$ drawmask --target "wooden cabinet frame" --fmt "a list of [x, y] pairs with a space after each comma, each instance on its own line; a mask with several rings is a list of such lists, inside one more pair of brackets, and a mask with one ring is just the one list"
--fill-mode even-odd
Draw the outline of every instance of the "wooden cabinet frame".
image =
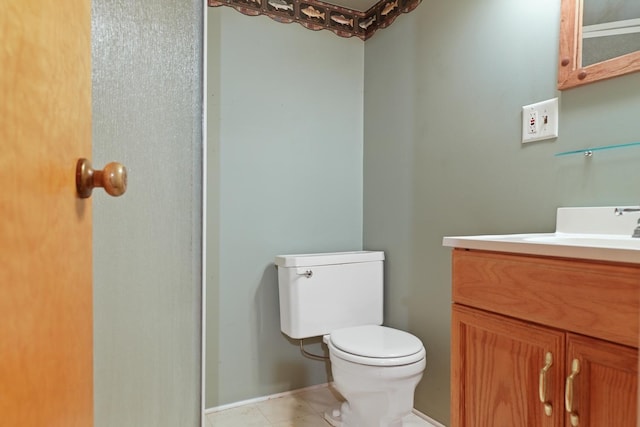
[[[573, 397], [574, 421], [580, 426], [600, 427], [606, 425], [621, 427], [636, 427], [638, 390], [638, 328], [640, 312], [640, 265], [603, 263], [585, 261], [456, 249], [453, 254], [452, 391], [451, 427], [571, 427], [572, 419], [565, 407], [566, 379], [571, 373], [573, 360], [577, 358], [580, 369], [571, 382]], [[552, 410], [547, 414], [539, 396], [540, 374], [547, 351], [553, 354], [553, 363], [547, 373], [545, 395]]]

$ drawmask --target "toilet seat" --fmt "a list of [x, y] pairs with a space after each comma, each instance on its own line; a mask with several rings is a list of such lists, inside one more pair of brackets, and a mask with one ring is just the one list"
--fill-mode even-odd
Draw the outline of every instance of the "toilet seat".
[[344, 360], [359, 364], [374, 366], [399, 366], [411, 364], [424, 359], [426, 352], [420, 340], [407, 332], [387, 327], [375, 325], [366, 325], [339, 329], [324, 337], [324, 341], [334, 355]]

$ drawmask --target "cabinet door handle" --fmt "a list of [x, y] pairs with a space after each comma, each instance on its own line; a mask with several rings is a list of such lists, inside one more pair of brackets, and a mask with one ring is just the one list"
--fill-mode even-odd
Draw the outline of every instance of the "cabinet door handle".
[[579, 418], [577, 413], [574, 407], [574, 380], [580, 371], [580, 364], [578, 359], [573, 359], [572, 363], [571, 374], [567, 377], [565, 387], [565, 406], [566, 410], [569, 414], [571, 425], [573, 427], [577, 427], [579, 424]]
[[552, 416], [552, 406], [547, 397], [547, 376], [550, 369], [553, 363], [553, 357], [551, 352], [547, 352], [545, 355], [545, 363], [544, 367], [540, 370], [539, 379], [539, 395], [540, 401], [544, 406], [544, 411], [547, 416]]

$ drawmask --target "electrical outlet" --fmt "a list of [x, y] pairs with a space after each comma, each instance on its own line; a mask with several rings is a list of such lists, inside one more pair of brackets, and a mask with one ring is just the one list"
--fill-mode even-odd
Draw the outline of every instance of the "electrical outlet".
[[558, 98], [554, 98], [549, 100], [529, 105], [522, 107], [522, 143], [544, 140], [558, 137]]
[[523, 112], [523, 114], [528, 115], [528, 122], [524, 125], [528, 125], [527, 129], [527, 133], [530, 135], [536, 135], [538, 131], [538, 112], [535, 110], [530, 110], [527, 112]]

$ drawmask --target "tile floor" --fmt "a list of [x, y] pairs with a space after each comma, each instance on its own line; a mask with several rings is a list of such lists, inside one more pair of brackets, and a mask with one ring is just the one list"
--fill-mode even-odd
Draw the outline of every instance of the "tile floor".
[[[302, 391], [294, 394], [237, 407], [207, 414], [206, 419], [207, 427], [327, 427], [331, 426], [323, 419], [323, 412], [329, 407], [339, 402], [339, 395], [329, 387], [323, 387]], [[405, 427], [435, 427], [426, 421], [413, 414], [405, 418]]]

